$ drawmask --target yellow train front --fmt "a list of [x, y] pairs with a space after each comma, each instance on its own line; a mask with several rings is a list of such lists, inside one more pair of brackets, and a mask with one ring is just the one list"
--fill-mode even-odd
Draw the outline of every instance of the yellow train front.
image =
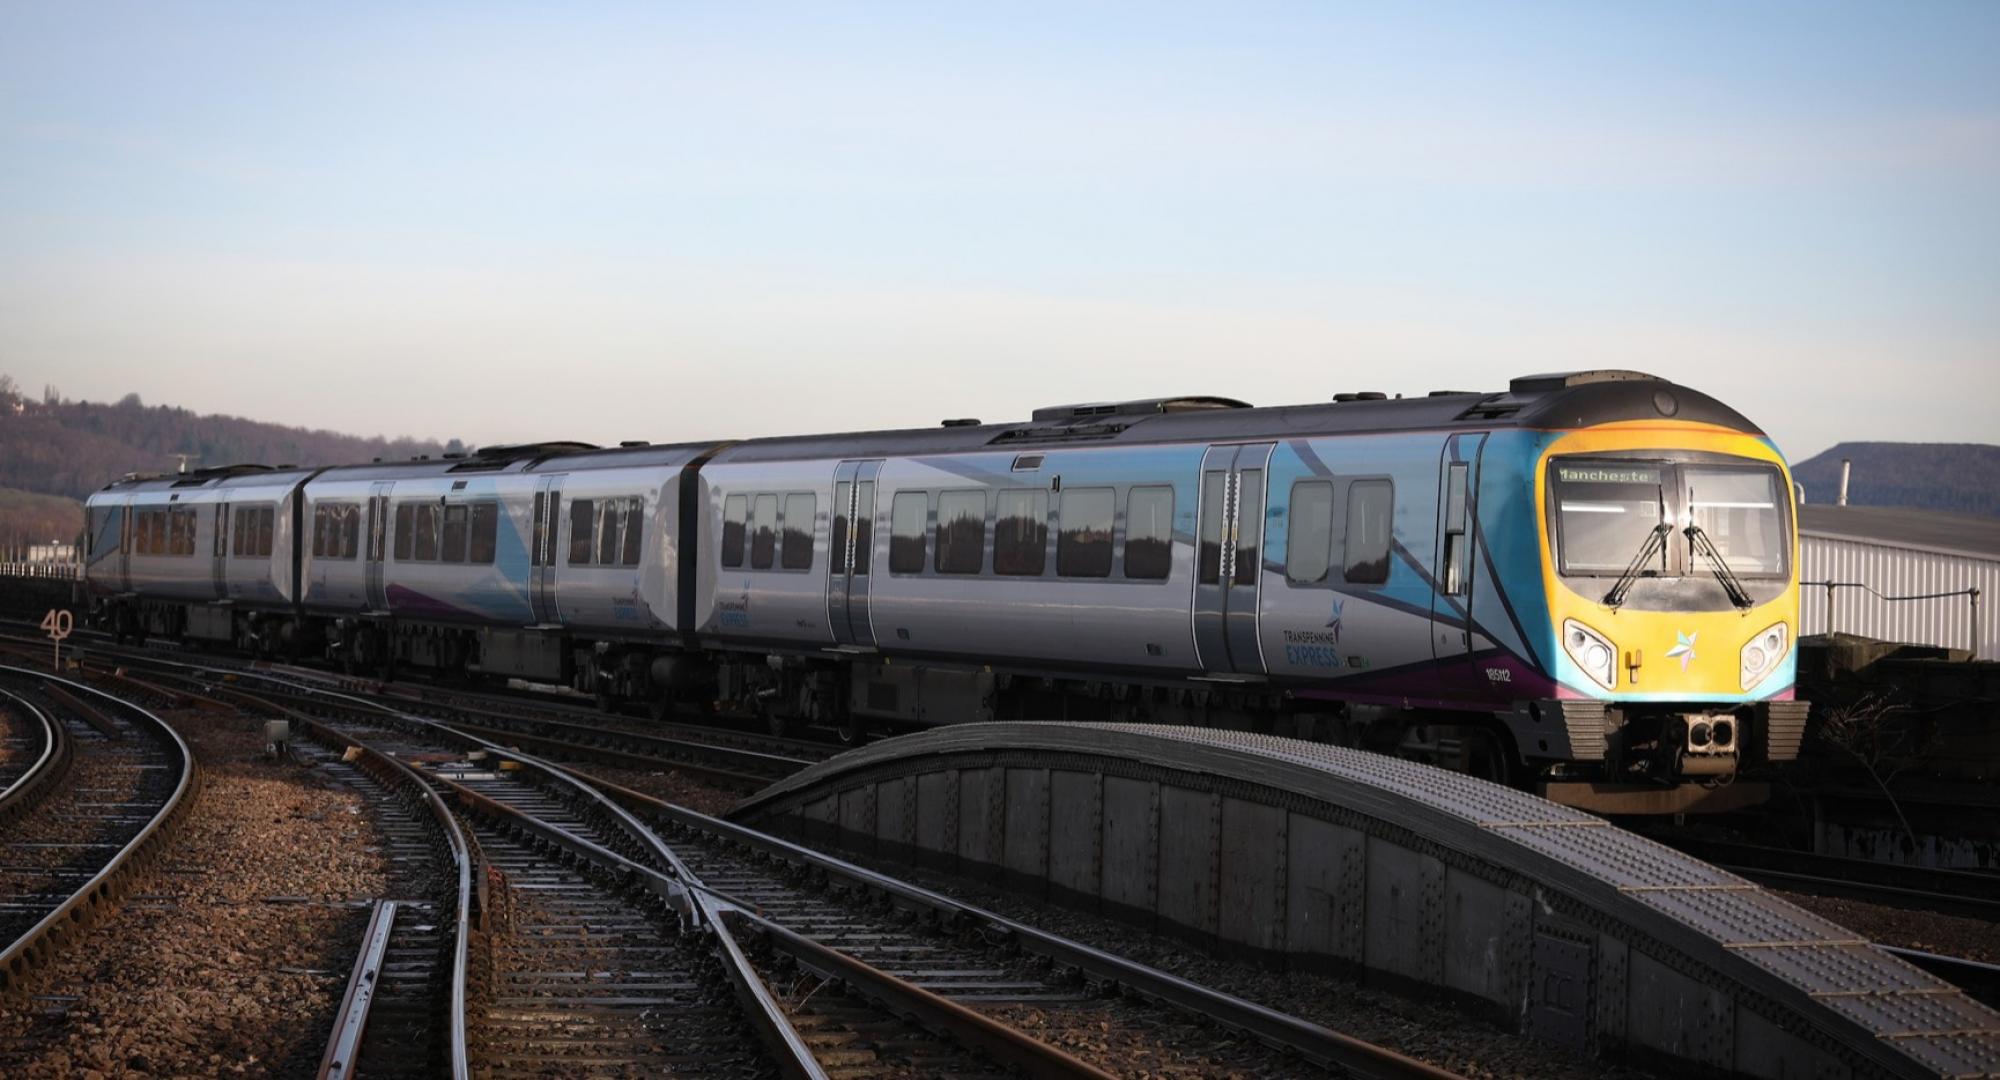
[[[1545, 793], [1559, 801], [1607, 812], [1649, 813], [1728, 809], [1763, 797], [1761, 784], [1731, 785], [1744, 769], [1797, 758], [1808, 704], [1794, 699], [1799, 600], [1793, 484], [1783, 458], [1769, 439], [1727, 408], [1684, 409], [1689, 390], [1659, 385], [1654, 417], [1591, 422], [1586, 409], [1571, 429], [1497, 433], [1486, 451], [1487, 485], [1513, 486], [1508, 501], [1534, 509], [1533, 554], [1521, 549], [1529, 530], [1512, 530], [1515, 540], [1492, 554], [1513, 618], [1533, 629], [1542, 693], [1518, 706], [1509, 724], [1525, 755], [1559, 761], [1546, 771]], [[1488, 522], [1487, 537], [1505, 537], [1511, 531]]]

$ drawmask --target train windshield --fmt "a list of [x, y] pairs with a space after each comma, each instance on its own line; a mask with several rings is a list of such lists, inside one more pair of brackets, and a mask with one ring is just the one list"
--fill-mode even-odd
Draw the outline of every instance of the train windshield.
[[1740, 575], [1776, 575], [1784, 573], [1788, 546], [1780, 501], [1778, 473], [1767, 467], [1712, 467], [1687, 465], [1680, 469], [1687, 500], [1689, 523], [1701, 529], [1733, 572]]
[[1638, 573], [1664, 574], [1667, 544], [1650, 543], [1658, 526], [1667, 520], [1665, 467], [1656, 463], [1622, 461], [1558, 461], [1552, 469], [1555, 519], [1553, 534], [1563, 575], [1621, 575], [1642, 553], [1647, 556]]

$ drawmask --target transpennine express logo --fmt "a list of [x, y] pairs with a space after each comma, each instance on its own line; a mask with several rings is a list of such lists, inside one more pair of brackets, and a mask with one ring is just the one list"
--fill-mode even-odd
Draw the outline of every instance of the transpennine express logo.
[[1325, 625], [1332, 631], [1334, 641], [1339, 643], [1341, 632], [1342, 615], [1344, 603], [1342, 599], [1336, 596], [1332, 601], [1330, 621]]
[[1693, 634], [1682, 634], [1676, 631], [1677, 644], [1666, 652], [1667, 658], [1678, 658], [1681, 663], [1681, 670], [1685, 675], [1690, 664], [1696, 657], [1695, 645], [1698, 632]]

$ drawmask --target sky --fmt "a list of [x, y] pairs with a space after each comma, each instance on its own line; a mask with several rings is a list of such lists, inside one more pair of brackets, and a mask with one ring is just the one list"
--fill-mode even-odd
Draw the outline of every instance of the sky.
[[2000, 442], [2000, 4], [1990, 2], [1571, 4], [340, 4], [60, 4], [0, 0], [0, 369], [31, 392], [152, 402], [347, 432], [502, 442], [551, 439], [671, 441], [1018, 418], [1049, 404], [1189, 393], [1288, 405], [1351, 391], [1499, 390], [1521, 373], [1610, 367], [1642, 369], [1710, 393], [1746, 413], [1798, 461], [1845, 439]]

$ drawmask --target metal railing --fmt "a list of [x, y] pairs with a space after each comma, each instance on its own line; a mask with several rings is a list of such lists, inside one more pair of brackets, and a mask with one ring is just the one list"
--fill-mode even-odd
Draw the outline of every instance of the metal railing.
[[1974, 657], [1979, 656], [1981, 649], [1981, 630], [1979, 618], [1979, 599], [1982, 591], [1975, 586], [1953, 591], [1897, 596], [1885, 595], [1864, 582], [1821, 581], [1801, 581], [1801, 588], [1821, 588], [1825, 590], [1826, 609], [1823, 632], [1830, 634], [1836, 631], [1836, 589], [1861, 589], [1879, 600], [1888, 603], [1918, 602], [1963, 597], [1967, 599], [1969, 612], [1970, 651]]
[[9, 561], [0, 563], [0, 576], [56, 580], [75, 580], [78, 575], [78, 565], [73, 562], [42, 562]]

